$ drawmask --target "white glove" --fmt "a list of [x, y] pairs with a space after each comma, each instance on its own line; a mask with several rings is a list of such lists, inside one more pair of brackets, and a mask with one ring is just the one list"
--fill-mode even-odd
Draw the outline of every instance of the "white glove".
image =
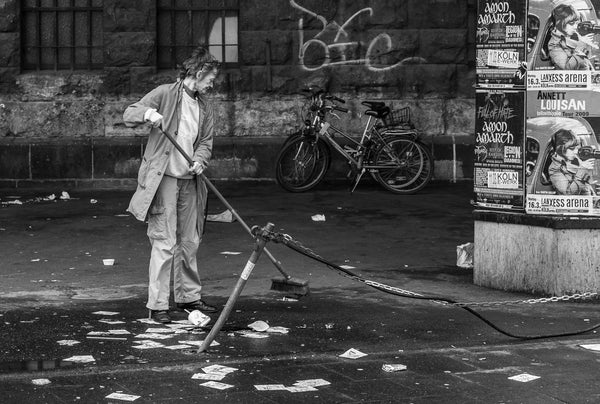
[[145, 120], [151, 122], [154, 127], [159, 126], [162, 122], [163, 116], [154, 109], [148, 109], [145, 114]]

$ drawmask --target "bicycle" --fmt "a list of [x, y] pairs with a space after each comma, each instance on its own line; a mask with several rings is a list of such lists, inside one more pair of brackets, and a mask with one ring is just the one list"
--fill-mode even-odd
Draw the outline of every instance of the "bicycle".
[[[424, 188], [432, 178], [433, 170], [433, 159], [428, 147], [420, 140], [418, 132], [410, 122], [410, 108], [407, 107], [393, 111], [382, 101], [361, 101], [368, 108], [365, 112], [369, 117], [359, 140], [353, 138], [340, 129], [328, 122], [329, 115], [336, 111], [348, 113], [348, 109], [337, 104], [345, 101], [318, 88], [309, 88], [301, 90], [309, 93], [309, 106], [303, 128], [288, 137], [279, 152], [276, 161], [276, 178], [279, 185], [291, 192], [303, 192], [316, 187], [323, 179], [331, 163], [331, 148], [343, 156], [350, 166], [349, 176], [354, 175], [354, 185], [350, 191], [353, 192], [366, 171], [382, 186], [389, 191], [399, 194], [413, 194]], [[343, 146], [333, 138], [338, 133], [350, 143]]]

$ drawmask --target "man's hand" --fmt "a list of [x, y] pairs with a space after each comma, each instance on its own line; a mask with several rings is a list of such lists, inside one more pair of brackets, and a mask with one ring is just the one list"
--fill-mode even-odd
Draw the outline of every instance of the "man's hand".
[[205, 167], [204, 165], [196, 161], [194, 161], [192, 166], [190, 166], [189, 171], [190, 174], [193, 174], [198, 175], [202, 173], [204, 171]]
[[155, 127], [162, 127], [162, 122], [163, 116], [155, 110], [153, 109], [149, 109], [151, 110], [148, 110], [145, 117], [147, 121], [151, 122], [152, 126]]

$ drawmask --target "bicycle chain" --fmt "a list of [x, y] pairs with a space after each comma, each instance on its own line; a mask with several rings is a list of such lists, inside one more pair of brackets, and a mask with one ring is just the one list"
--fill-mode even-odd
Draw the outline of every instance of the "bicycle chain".
[[[450, 305], [460, 307], [470, 307], [474, 306], [481, 307], [486, 307], [506, 305], [547, 303], [563, 301], [580, 300], [589, 299], [600, 294], [596, 292], [584, 292], [567, 295], [537, 298], [533, 299], [513, 300], [498, 301], [478, 302], [455, 302], [453, 303], [431, 299], [433, 302], [445, 305]], [[419, 293], [374, 281], [340, 271], [335, 264], [328, 264], [326, 265], [341, 272], [343, 276], [362, 282], [374, 288], [385, 290], [409, 297], [413, 297], [424, 298], [425, 296]], [[311, 249], [303, 245], [288, 234], [269, 232], [268, 237], [269, 240], [286, 245], [293, 244], [296, 249], [301, 250], [307, 255], [321, 261], [330, 263]]]

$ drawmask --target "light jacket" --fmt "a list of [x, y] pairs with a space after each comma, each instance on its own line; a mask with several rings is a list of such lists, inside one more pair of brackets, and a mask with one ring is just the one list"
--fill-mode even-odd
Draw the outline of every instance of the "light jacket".
[[[167, 137], [162, 134], [160, 128], [151, 128], [147, 144], [138, 174], [137, 188], [129, 204], [127, 211], [131, 212], [138, 220], [145, 221], [149, 210], [168, 163], [170, 154], [179, 152], [172, 144]], [[181, 100], [184, 90], [182, 80], [178, 82], [159, 86], [147, 94], [139, 101], [127, 107], [123, 115], [124, 124], [129, 127], [134, 127], [145, 123], [144, 116], [148, 109], [153, 108], [163, 116], [162, 129], [176, 137], [181, 113]], [[201, 95], [198, 99], [199, 105], [198, 136], [194, 144], [194, 153], [191, 160], [197, 161], [204, 166], [208, 165], [212, 152], [214, 125], [214, 115], [213, 108]], [[202, 235], [207, 194], [206, 185], [200, 176], [196, 176], [198, 199], [198, 235]]]
[[590, 63], [588, 58], [579, 53], [583, 51], [588, 54], [591, 47], [575, 39], [568, 38], [562, 33], [556, 29], [551, 32], [551, 37], [548, 43], [548, 50], [550, 58], [556, 68], [563, 70], [584, 70], [590, 68]]
[[571, 195], [592, 195], [594, 192], [589, 183], [591, 176], [589, 170], [569, 162], [561, 156], [554, 154], [552, 157], [552, 161], [548, 169], [550, 179], [554, 187], [558, 194]]

